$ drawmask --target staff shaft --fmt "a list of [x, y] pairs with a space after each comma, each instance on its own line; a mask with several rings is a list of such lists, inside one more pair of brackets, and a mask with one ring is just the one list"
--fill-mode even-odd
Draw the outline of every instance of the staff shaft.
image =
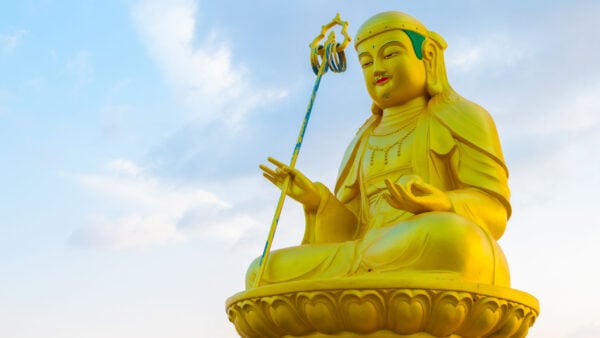
[[[254, 287], [259, 287], [266, 267], [271, 247], [284, 203], [291, 181], [289, 174], [283, 184], [278, 202], [264, 249], [259, 264], [259, 271], [254, 283]], [[297, 140], [292, 156], [289, 167], [293, 169], [295, 166], [311, 114], [314, 103], [321, 79], [327, 68], [327, 62], [325, 57], [324, 57], [315, 81], [307, 109]]]

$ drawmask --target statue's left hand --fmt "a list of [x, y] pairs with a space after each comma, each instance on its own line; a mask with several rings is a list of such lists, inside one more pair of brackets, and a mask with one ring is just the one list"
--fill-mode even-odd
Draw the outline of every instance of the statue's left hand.
[[389, 204], [395, 208], [408, 211], [417, 214], [430, 211], [449, 211], [452, 207], [451, 202], [446, 193], [434, 186], [423, 181], [422, 178], [416, 175], [405, 175], [399, 179], [397, 183], [392, 182], [389, 178], [385, 180], [388, 189], [388, 193], [384, 194], [384, 197]]

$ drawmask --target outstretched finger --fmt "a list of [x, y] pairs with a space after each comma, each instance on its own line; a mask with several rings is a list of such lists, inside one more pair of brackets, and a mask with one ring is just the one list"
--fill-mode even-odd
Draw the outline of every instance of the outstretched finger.
[[269, 156], [268, 160], [279, 168], [275, 170], [283, 174], [289, 175], [293, 177], [297, 175], [297, 170], [291, 168], [287, 165]]
[[276, 186], [280, 187], [281, 183], [281, 180], [279, 180], [276, 178], [265, 173], [263, 173], [263, 177], [264, 177]]
[[277, 160], [272, 157], [267, 157], [267, 160], [275, 165], [280, 169], [282, 170], [291, 172], [292, 170], [288, 165], [282, 162]]
[[280, 175], [274, 170], [273, 170], [267, 166], [262, 164], [260, 164], [259, 167], [263, 172], [269, 175], [275, 177]]
[[281, 162], [276, 159], [272, 157], [268, 157], [267, 160], [276, 166], [280, 168], [287, 168], [288, 166], [282, 162]]

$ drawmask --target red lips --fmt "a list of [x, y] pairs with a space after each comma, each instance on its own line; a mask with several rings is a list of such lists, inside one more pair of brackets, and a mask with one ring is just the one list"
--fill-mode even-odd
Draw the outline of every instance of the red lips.
[[381, 77], [376, 80], [376, 85], [381, 85], [387, 82], [390, 78], [388, 77]]

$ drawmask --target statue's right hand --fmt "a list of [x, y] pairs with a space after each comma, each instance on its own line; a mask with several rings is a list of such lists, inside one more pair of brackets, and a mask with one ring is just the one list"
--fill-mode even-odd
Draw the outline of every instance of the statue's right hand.
[[291, 197], [302, 204], [303, 204], [304, 208], [310, 210], [317, 210], [320, 203], [321, 198], [319, 190], [316, 184], [310, 180], [295, 168], [293, 169], [281, 162], [269, 156], [268, 161], [272, 163], [276, 168], [272, 169], [265, 165], [262, 164], [258, 166], [263, 172], [263, 176], [281, 189], [283, 189], [286, 178], [290, 179], [289, 185], [287, 191], [287, 195]]

